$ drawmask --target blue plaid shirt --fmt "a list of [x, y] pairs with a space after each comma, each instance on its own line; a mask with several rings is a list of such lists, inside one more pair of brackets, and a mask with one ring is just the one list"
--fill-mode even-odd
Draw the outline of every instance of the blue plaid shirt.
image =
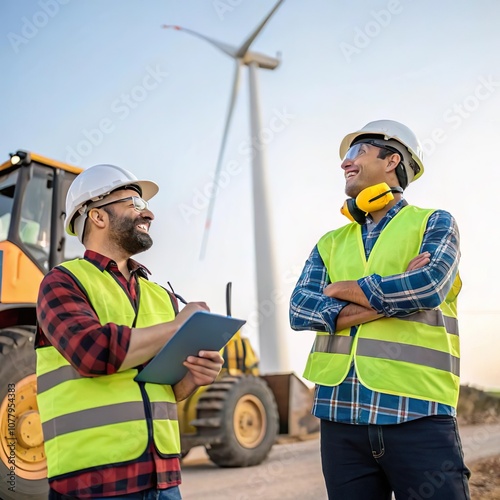
[[[429, 264], [420, 269], [384, 277], [374, 274], [359, 279], [358, 283], [370, 302], [372, 308], [388, 317], [402, 317], [422, 309], [431, 309], [443, 301], [450, 290], [458, 270], [459, 256], [459, 232], [454, 218], [447, 211], [437, 210], [429, 217], [420, 252], [430, 252], [431, 260]], [[456, 415], [454, 407], [439, 403], [381, 393], [370, 390], [361, 384], [353, 364], [346, 378], [340, 385], [332, 387], [317, 385], [312, 413], [319, 418], [352, 424], [396, 424], [430, 415]], [[324, 295], [323, 290], [330, 282], [327, 270], [316, 246], [308, 259], [291, 297], [290, 310], [290, 325], [295, 330], [307, 330], [335, 332], [337, 316], [347, 303]], [[378, 224], [368, 221], [362, 228], [362, 236], [367, 260], [382, 230], [407, 202], [401, 199]], [[352, 327], [351, 336], [356, 334], [357, 328]]]

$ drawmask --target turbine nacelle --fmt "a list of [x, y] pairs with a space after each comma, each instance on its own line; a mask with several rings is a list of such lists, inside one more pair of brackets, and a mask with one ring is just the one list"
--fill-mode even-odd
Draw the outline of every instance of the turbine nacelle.
[[256, 52], [252, 52], [248, 51], [241, 60], [242, 64], [247, 65], [254, 63], [260, 68], [272, 70], [276, 68], [280, 63], [280, 59]]

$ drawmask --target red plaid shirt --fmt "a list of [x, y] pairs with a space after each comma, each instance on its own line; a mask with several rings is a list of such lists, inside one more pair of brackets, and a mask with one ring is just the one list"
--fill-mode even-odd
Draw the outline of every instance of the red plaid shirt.
[[[36, 341], [36, 347], [52, 345], [84, 376], [106, 375], [115, 373], [120, 367], [126, 355], [130, 341], [131, 331], [129, 327], [110, 323], [102, 325], [83, 292], [68, 274], [54, 267], [45, 277], [40, 287], [37, 308], [38, 327]], [[50, 487], [61, 494], [84, 499], [90, 499], [98, 497], [124, 495], [151, 488], [163, 489], [181, 484], [179, 458], [161, 458], [151, 442], [147, 451], [133, 463], [125, 465], [107, 467], [99, 470], [77, 473], [71, 477], [50, 481]], [[84, 257], [102, 271], [107, 270], [115, 275], [135, 305], [137, 301], [137, 283], [136, 274], [146, 278], [149, 270], [129, 258], [129, 267], [132, 276], [128, 282], [120, 272], [115, 262], [104, 256], [92, 251], [86, 251]]]

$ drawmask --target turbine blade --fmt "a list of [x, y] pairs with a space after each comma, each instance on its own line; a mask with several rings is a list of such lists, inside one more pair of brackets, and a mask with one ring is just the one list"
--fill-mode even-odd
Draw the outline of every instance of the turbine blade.
[[162, 25], [162, 29], [174, 29], [179, 31], [183, 31], [199, 38], [211, 44], [223, 52], [232, 57], [236, 57], [236, 53], [237, 49], [229, 44], [223, 43], [201, 34], [192, 30], [175, 25]]
[[250, 46], [271, 17], [283, 2], [285, 0], [279, 0], [267, 16], [243, 43], [236, 51], [236, 57], [240, 58], [244, 57]]
[[222, 166], [223, 157], [228, 135], [239, 87], [240, 71], [240, 66], [241, 62], [237, 58], [235, 66], [235, 70], [231, 95], [222, 139], [215, 172], [213, 181], [214, 183], [214, 188], [211, 192], [204, 230], [200, 255], [200, 260], [202, 260], [205, 256], [209, 232], [210, 231], [215, 204], [218, 182]]

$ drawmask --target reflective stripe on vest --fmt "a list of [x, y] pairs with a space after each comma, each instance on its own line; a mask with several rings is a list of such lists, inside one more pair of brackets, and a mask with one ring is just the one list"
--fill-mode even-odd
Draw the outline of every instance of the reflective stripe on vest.
[[[331, 335], [324, 332], [318, 332], [304, 372], [304, 377], [318, 384], [332, 386], [340, 384], [345, 378], [353, 361], [360, 381], [373, 391], [439, 402], [453, 406], [457, 404], [459, 383], [459, 349], [458, 326], [456, 315], [456, 298], [460, 290], [460, 279], [458, 274], [452, 288], [441, 306], [437, 309], [420, 311], [403, 318], [384, 318], [358, 326], [357, 335], [350, 338], [350, 328]], [[331, 281], [354, 280], [375, 273], [385, 276], [404, 272], [409, 261], [419, 253], [428, 218], [433, 211], [407, 206], [400, 211], [381, 233], [367, 262], [365, 258], [360, 226], [354, 223], [327, 234], [318, 242], [318, 249], [328, 271]], [[404, 239], [399, 238], [399, 234], [405, 234]]]
[[317, 335], [313, 347], [313, 352], [338, 353], [348, 355], [350, 354], [354, 338], [355, 337], [346, 336], [332, 335], [327, 334], [325, 335]]
[[[54, 347], [37, 348], [37, 398], [42, 423], [48, 466], [48, 477], [54, 478], [84, 470], [133, 461], [145, 452], [149, 442], [149, 433], [145, 405], [151, 409], [153, 439], [158, 452], [163, 456], [177, 456], [180, 452], [180, 439], [175, 396], [171, 387], [157, 384], [144, 384], [144, 390], [133, 380], [139, 371], [131, 369], [105, 376], [91, 377], [82, 377]], [[129, 326], [144, 327], [173, 320], [175, 315], [169, 296], [163, 288], [142, 278], [138, 279], [139, 309], [136, 313], [127, 295], [109, 272], [101, 271], [86, 260], [76, 260], [61, 265], [71, 274], [88, 297], [102, 324], [115, 323]]]

